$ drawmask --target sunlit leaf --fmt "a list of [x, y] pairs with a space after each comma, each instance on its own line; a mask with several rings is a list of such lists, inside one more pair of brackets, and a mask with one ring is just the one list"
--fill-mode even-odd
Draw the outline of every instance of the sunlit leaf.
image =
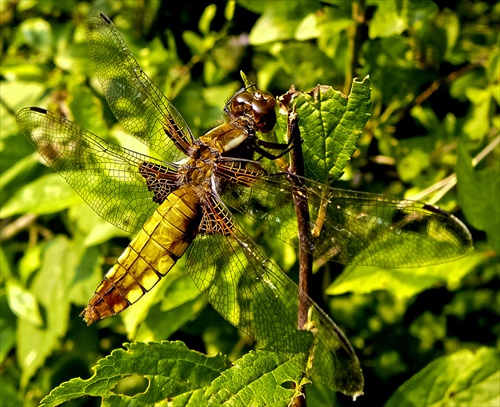
[[422, 268], [408, 269], [384, 269], [373, 267], [347, 267], [343, 273], [336, 279], [326, 291], [329, 295], [338, 295], [350, 292], [364, 294], [383, 289], [387, 290], [397, 297], [410, 297], [437, 284], [446, 284], [452, 289], [457, 286], [461, 279], [473, 270], [485, 258], [479, 254], [475, 254], [454, 262]]
[[[261, 405], [286, 406], [301, 392], [303, 361], [303, 355], [299, 354], [290, 359], [283, 358], [276, 354], [271, 352], [258, 351], [249, 353], [240, 359], [234, 362], [232, 368], [222, 373], [205, 392], [205, 396], [209, 395], [209, 404], [220, 405], [225, 404], [233, 406]], [[296, 388], [291, 388], [292, 383]]]
[[181, 267], [182, 263], [169, 272], [169, 278], [160, 282], [154, 293], [132, 308], [122, 318], [131, 339], [145, 342], [154, 340], [167, 339], [187, 322], [193, 319], [206, 306], [206, 300], [194, 284], [191, 278]]
[[87, 247], [94, 246], [106, 242], [115, 237], [129, 237], [130, 233], [124, 231], [111, 224], [101, 217], [86, 204], [82, 201], [81, 203], [70, 207], [68, 211], [68, 218], [73, 221], [78, 230], [77, 232], [82, 234], [84, 237], [83, 244]]
[[456, 169], [458, 181], [458, 195], [465, 214], [470, 223], [474, 225], [477, 229], [484, 230], [488, 236], [488, 241], [496, 252], [500, 254], [500, 234], [498, 233], [500, 225], [500, 207], [498, 204], [500, 201], [500, 170], [498, 166], [494, 166], [480, 170], [476, 170], [472, 167], [472, 163], [471, 159], [463, 145], [459, 145], [459, 159]]
[[370, 99], [370, 81], [368, 77], [360, 81], [354, 80], [350, 95], [347, 97], [340, 92], [332, 89], [317, 89], [313, 95], [304, 95], [298, 98], [295, 105], [299, 119], [299, 126], [301, 130], [301, 136], [304, 140], [303, 147], [306, 170], [306, 177], [328, 184], [338, 179], [342, 176], [345, 167], [355, 150], [357, 141], [369, 117]]
[[438, 359], [432, 362], [400, 387], [393, 395], [385, 405], [385, 407], [421, 407], [423, 401], [427, 406], [442, 407], [453, 405], [466, 407], [475, 406], [494, 407], [500, 405], [500, 392], [498, 384], [500, 380], [500, 358], [497, 350], [490, 348], [481, 348], [476, 351], [464, 350], [455, 353]]
[[[16, 318], [10, 309], [7, 299], [7, 295], [3, 294], [0, 297], [0, 363], [3, 363], [6, 357], [16, 344]], [[2, 398], [6, 387], [2, 386], [2, 392], [0, 392], [0, 403], [2, 403]], [[3, 399], [5, 405], [7, 399]], [[5, 374], [3, 378], [5, 385]]]
[[27, 20], [20, 24], [19, 29], [19, 36], [22, 36], [22, 40], [19, 39], [20, 43], [22, 41], [26, 44], [35, 49], [40, 50], [45, 53], [50, 53], [53, 43], [52, 32], [50, 24], [46, 21], [40, 18], [32, 18], [34, 19]]
[[43, 325], [37, 326], [27, 319], [19, 319], [17, 334], [19, 362], [23, 371], [21, 381], [23, 387], [59, 344], [59, 340], [64, 334], [67, 328], [71, 298], [67, 295], [74, 278], [77, 259], [79, 258], [80, 248], [74, 247], [68, 239], [62, 236], [54, 239], [46, 246], [41, 268], [34, 278], [31, 289], [41, 311]]
[[212, 5], [207, 6], [204, 11], [200, 19], [198, 27], [201, 33], [205, 36], [209, 35], [210, 30], [210, 26], [217, 10], [217, 6], [214, 4], [210, 4]]
[[[490, 117], [493, 99], [491, 98], [492, 92], [488, 89], [475, 88], [470, 86], [466, 89], [465, 93], [467, 97], [472, 103], [469, 116], [464, 124], [464, 131], [471, 140], [481, 140], [486, 136], [491, 126]], [[495, 90], [497, 87], [495, 84]]]
[[94, 375], [89, 379], [76, 378], [62, 384], [56, 388], [42, 401], [41, 406], [54, 406], [73, 399], [86, 396], [100, 397], [105, 404], [123, 402], [131, 398], [114, 392], [115, 387], [125, 376], [138, 375], [148, 379], [149, 385], [145, 391], [132, 397], [137, 405], [152, 405], [168, 398], [174, 400], [179, 396], [185, 401], [174, 405], [187, 405], [188, 400], [198, 392], [208, 387], [213, 380], [229, 367], [229, 362], [221, 356], [208, 357], [197, 352], [189, 350], [182, 342], [163, 342], [161, 343], [143, 343], [125, 344], [127, 350], [117, 349], [96, 365]]
[[53, 173], [40, 178], [26, 185], [17, 192], [2, 208], [2, 217], [6, 217], [27, 212], [38, 214], [46, 214], [60, 211], [81, 202], [81, 199], [75, 191], [57, 174]]
[[[300, 391], [300, 386], [294, 390], [282, 386], [292, 383], [301, 384], [302, 368], [301, 354], [291, 359], [282, 358], [271, 352], [259, 351], [250, 353], [234, 363], [228, 371], [229, 363], [223, 356], [208, 357], [190, 350], [181, 342], [143, 343], [125, 344], [127, 350], [120, 349], [113, 351], [111, 355], [98, 362], [94, 375], [90, 379], [84, 380], [77, 378], [64, 383], [55, 389], [42, 401], [41, 406], [54, 406], [73, 399], [86, 396], [100, 397], [105, 405], [134, 400], [135, 405], [151, 405], [167, 399], [175, 406], [219, 405], [223, 403], [234, 406], [262, 405], [287, 406], [296, 394]], [[133, 395], [122, 379], [131, 377], [147, 379], [147, 388]]]
[[[306, 2], [293, 0], [286, 2], [279, 2], [265, 3], [263, 14], [258, 20], [250, 32], [249, 40], [251, 44], [258, 45], [273, 41], [290, 39], [295, 36], [295, 32], [301, 22], [309, 13], [313, 12], [319, 7], [319, 3], [315, 0]], [[244, 5], [252, 9], [251, 2], [245, 2]]]
[[7, 292], [10, 308], [17, 317], [28, 321], [35, 326], [40, 327], [42, 324], [42, 319], [38, 305], [34, 295], [18, 284], [12, 282], [7, 285]]

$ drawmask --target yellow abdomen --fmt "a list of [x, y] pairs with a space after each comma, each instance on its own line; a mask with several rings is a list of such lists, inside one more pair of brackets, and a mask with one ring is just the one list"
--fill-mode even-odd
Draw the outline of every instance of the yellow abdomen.
[[150, 291], [184, 253], [196, 235], [200, 221], [200, 209], [197, 195], [192, 187], [185, 187], [171, 193], [157, 209], [118, 259], [116, 264], [109, 270], [81, 315], [89, 325], [98, 320], [121, 312], [137, 301], [145, 294]]

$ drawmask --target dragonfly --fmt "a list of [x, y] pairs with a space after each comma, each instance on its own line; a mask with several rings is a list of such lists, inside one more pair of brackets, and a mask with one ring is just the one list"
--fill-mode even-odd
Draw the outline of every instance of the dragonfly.
[[[283, 147], [281, 154], [269, 153], [275, 146], [268, 145], [258, 135], [272, 132], [276, 124], [276, 99], [255, 86], [243, 88], [232, 97], [223, 109], [227, 120], [196, 139], [179, 112], [140, 67], [116, 28], [108, 17], [94, 10], [88, 17], [86, 31], [92, 60], [105, 97], [115, 116], [125, 129], [148, 147], [155, 154], [145, 155], [109, 142], [57, 114], [40, 107], [26, 107], [16, 115], [19, 128], [49, 165], [59, 173], [100, 216], [120, 228], [137, 234], [103, 279], [81, 315], [88, 324], [124, 311], [154, 288], [182, 256], [187, 256], [185, 269], [214, 308], [228, 321], [266, 347], [289, 356], [301, 353], [307, 356], [306, 372], [334, 389], [349, 395], [362, 395], [363, 379], [359, 361], [345, 335], [326, 313], [307, 295], [300, 296], [308, 308], [308, 329], [298, 329], [299, 294], [297, 285], [256, 245], [234, 214], [238, 212], [287, 243], [294, 245], [297, 239], [297, 225], [292, 191], [287, 173], [260, 159], [281, 156], [290, 149]], [[322, 215], [322, 226], [309, 249], [314, 255], [345, 264], [391, 267], [415, 267], [453, 260], [467, 254], [472, 246], [470, 232], [456, 217], [432, 205], [362, 192], [337, 189], [305, 178], [300, 178], [311, 219]]]

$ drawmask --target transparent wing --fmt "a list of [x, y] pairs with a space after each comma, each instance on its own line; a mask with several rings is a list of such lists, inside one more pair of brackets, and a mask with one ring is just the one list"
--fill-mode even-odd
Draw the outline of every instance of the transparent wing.
[[96, 72], [106, 98], [114, 114], [126, 130], [148, 146], [168, 162], [176, 162], [182, 157], [194, 139], [185, 121], [176, 109], [143, 71], [140, 67], [112, 22], [103, 14], [97, 11], [92, 11], [88, 17], [86, 29], [90, 51]]
[[[309, 374], [333, 388], [350, 395], [359, 395], [363, 387], [363, 378], [358, 360], [350, 344], [341, 331], [329, 317], [307, 296], [306, 300], [310, 314], [311, 332], [297, 329], [298, 319], [298, 286], [259, 251], [254, 243], [232, 219], [230, 214], [226, 211], [215, 216], [219, 221], [229, 222], [228, 226], [220, 226], [220, 230], [231, 230], [231, 234], [226, 236], [216, 233], [212, 235], [198, 236], [188, 250], [187, 269], [200, 291], [204, 293], [215, 309], [228, 321], [268, 348], [290, 356], [302, 353]], [[219, 212], [223, 205], [219, 203]]]
[[[393, 268], [418, 267], [450, 261], [466, 255], [472, 248], [472, 240], [469, 231], [456, 217], [434, 206], [420, 202], [396, 199], [381, 195], [332, 188], [304, 178], [299, 178], [306, 192], [311, 220], [310, 229], [318, 232], [317, 237], [313, 238], [309, 245], [314, 255], [345, 264], [366, 265]], [[264, 230], [275, 233], [281, 240], [296, 245], [297, 229], [294, 201], [289, 183], [282, 172], [273, 174], [268, 169], [266, 174], [255, 175], [251, 188], [240, 187], [227, 190], [222, 196], [224, 202], [254, 220]]]
[[[55, 169], [98, 214], [111, 223], [124, 230], [133, 232], [137, 231], [150, 216], [157, 205], [153, 200], [153, 192], [149, 191], [145, 179], [139, 171], [147, 162], [149, 167], [156, 165], [167, 170], [160, 162], [152, 158], [112, 144], [85, 130], [68, 120], [54, 113], [41, 108], [29, 107], [21, 110], [17, 116], [17, 122], [20, 129], [51, 167]], [[175, 173], [175, 168], [170, 169]]]

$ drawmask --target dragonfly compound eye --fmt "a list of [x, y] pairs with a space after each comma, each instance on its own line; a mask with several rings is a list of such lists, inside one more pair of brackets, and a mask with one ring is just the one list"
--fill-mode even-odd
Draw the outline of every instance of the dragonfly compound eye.
[[274, 109], [275, 103], [275, 98], [260, 91], [256, 91], [252, 93], [245, 91], [236, 95], [231, 101], [231, 114], [236, 117], [241, 117], [252, 122], [252, 127], [261, 132], [266, 133], [272, 130], [276, 123], [276, 114]]
[[241, 116], [249, 113], [252, 109], [252, 104], [253, 96], [250, 92], [244, 91], [234, 96], [231, 100], [231, 112], [236, 116]]
[[255, 126], [257, 130], [263, 133], [267, 133], [273, 129], [276, 123], [275, 101], [274, 97], [265, 94], [261, 92], [255, 92], [253, 95], [252, 108], [254, 115]]

